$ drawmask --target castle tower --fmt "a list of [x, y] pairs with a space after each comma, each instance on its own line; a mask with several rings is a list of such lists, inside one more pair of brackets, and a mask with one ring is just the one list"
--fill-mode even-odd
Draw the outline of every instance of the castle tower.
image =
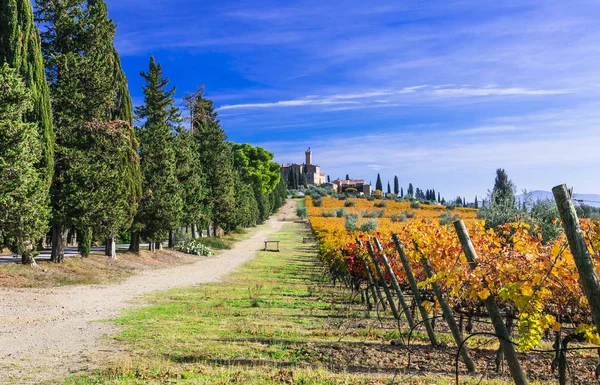
[[307, 165], [311, 165], [312, 163], [312, 152], [309, 146], [309, 148], [305, 153], [305, 164]]

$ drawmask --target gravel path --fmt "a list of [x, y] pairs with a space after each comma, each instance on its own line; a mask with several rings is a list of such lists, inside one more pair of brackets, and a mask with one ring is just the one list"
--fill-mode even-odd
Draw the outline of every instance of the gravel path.
[[48, 289], [3, 289], [0, 298], [0, 321], [2, 325], [0, 332], [0, 384], [36, 384], [61, 377], [91, 367], [118, 348], [106, 337], [118, 333], [117, 326], [108, 322], [93, 322], [118, 317], [123, 309], [134, 306], [132, 302], [144, 294], [179, 287], [217, 281], [256, 255], [256, 251], [264, 247], [263, 241], [276, 232], [288, 221], [292, 221], [295, 215], [295, 201], [288, 201], [286, 205], [267, 222], [267, 228], [258, 231], [249, 239], [236, 243], [234, 247], [215, 257], [205, 258], [194, 264], [144, 272], [121, 283], [103, 285], [73, 286]]

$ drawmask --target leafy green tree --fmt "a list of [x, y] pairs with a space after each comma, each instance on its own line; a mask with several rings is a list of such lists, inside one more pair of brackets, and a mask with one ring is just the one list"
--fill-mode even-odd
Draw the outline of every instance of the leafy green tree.
[[[103, 157], [95, 158], [89, 151], [93, 144], [115, 140], [119, 143], [129, 142], [132, 149], [137, 147], [131, 126], [122, 124], [98, 124], [114, 121], [116, 117], [127, 115], [122, 110], [127, 108], [123, 78], [118, 78], [117, 59], [113, 43], [116, 26], [108, 16], [106, 4], [101, 0], [57, 2], [52, 0], [37, 0], [36, 20], [45, 26], [41, 33], [42, 47], [53, 104], [53, 116], [56, 135], [54, 176], [51, 190], [53, 234], [52, 261], [62, 262], [64, 255], [65, 229], [73, 225], [85, 233], [89, 228], [100, 233], [115, 226], [107, 226], [105, 221], [125, 225], [131, 218], [111, 216], [110, 206], [123, 198], [115, 196], [116, 192], [126, 192], [129, 205], [126, 211], [130, 216], [135, 211], [136, 197], [136, 165], [125, 149], [109, 147]], [[98, 170], [106, 170], [106, 165], [100, 164], [111, 156], [124, 164], [110, 163], [110, 167], [118, 168], [127, 178], [111, 171], [112, 183], [100, 183], [86, 184]], [[80, 215], [82, 202], [87, 202], [86, 215]], [[117, 136], [114, 132], [115, 128], [123, 131]], [[115, 185], [123, 183], [128, 185], [124, 188]], [[98, 214], [104, 209], [105, 215]], [[114, 247], [111, 253], [114, 257]]]
[[398, 196], [400, 192], [399, 180], [397, 176], [394, 176], [394, 194], [396, 194]]
[[254, 147], [249, 144], [232, 144], [233, 155], [234, 159], [234, 167], [241, 177], [243, 181], [249, 184], [253, 187], [255, 194], [255, 198], [258, 204], [259, 210], [259, 223], [263, 222], [270, 216], [272, 209], [270, 202], [265, 196], [269, 194], [278, 186], [281, 177], [279, 164], [272, 161], [275, 155], [261, 147]]
[[0, 5], [0, 51], [0, 65], [6, 63], [17, 70], [29, 91], [33, 107], [24, 114], [24, 122], [36, 123], [39, 133], [39, 137], [42, 145], [39, 163], [36, 167], [44, 169], [43, 176], [46, 185], [41, 189], [48, 194], [51, 180], [53, 175], [54, 159], [54, 132], [49, 90], [44, 67], [39, 32], [35, 26], [32, 4], [30, 0], [1, 0]]
[[191, 119], [191, 132], [197, 143], [201, 164], [206, 180], [206, 188], [207, 192], [206, 205], [213, 224], [213, 235], [217, 236], [217, 230], [220, 226], [226, 229], [235, 228], [235, 174], [232, 149], [218, 119], [218, 115], [214, 108], [212, 100], [204, 98], [202, 87], [196, 93], [194, 112]]
[[[135, 108], [136, 119], [145, 123], [138, 128], [138, 136], [141, 144], [139, 152], [141, 160], [142, 182], [143, 193], [135, 219], [135, 230], [140, 231], [151, 244], [150, 250], [154, 250], [156, 244], [167, 238], [168, 231], [175, 228], [179, 223], [182, 213], [183, 205], [177, 171], [177, 162], [172, 135], [172, 131], [178, 129], [182, 121], [180, 110], [174, 105], [175, 87], [167, 91], [169, 80], [163, 77], [162, 67], [151, 56], [148, 72], [142, 72], [141, 76], [146, 81], [143, 87], [144, 99], [144, 105]], [[139, 242], [139, 236], [132, 236], [132, 243]], [[131, 244], [130, 249], [139, 250], [139, 245]]]
[[376, 190], [383, 191], [383, 187], [381, 179], [379, 172], [377, 175], [376, 186]]
[[515, 203], [515, 186], [513, 182], [509, 180], [507, 175], [504, 169], [497, 169], [495, 181], [494, 186], [492, 193], [492, 199], [495, 204], [509, 206], [513, 206]]
[[43, 147], [37, 124], [24, 122], [24, 116], [32, 107], [31, 93], [16, 71], [6, 63], [0, 69], [0, 239], [2, 243], [22, 258], [23, 264], [34, 264], [35, 240], [45, 234], [50, 211], [47, 200], [46, 179], [45, 169], [38, 169]]

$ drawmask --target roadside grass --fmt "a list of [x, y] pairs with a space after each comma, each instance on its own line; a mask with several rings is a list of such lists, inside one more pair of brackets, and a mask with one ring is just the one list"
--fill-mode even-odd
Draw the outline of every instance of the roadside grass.
[[[197, 262], [201, 257], [191, 255], [168, 249], [163, 249], [152, 253], [147, 250], [142, 250], [138, 253], [133, 253], [121, 250], [117, 251], [117, 260], [111, 260], [101, 253], [92, 252], [88, 258], [74, 257], [66, 257], [62, 264], [58, 264], [48, 261], [37, 261], [38, 267], [20, 264], [20, 258], [13, 263], [0, 263], [0, 287], [27, 288], [55, 287], [69, 285], [92, 284], [102, 284], [122, 281], [141, 271], [165, 268]], [[249, 238], [266, 226], [262, 225], [253, 228], [237, 230], [222, 238], [199, 238], [222, 245], [222, 247], [213, 247], [208, 244], [217, 256], [224, 250], [230, 249], [234, 243]], [[3, 249], [5, 254], [10, 253], [7, 249]]]
[[121, 281], [140, 271], [167, 267], [195, 262], [199, 258], [170, 250], [164, 250], [153, 253], [146, 251], [140, 251], [140, 253], [118, 252], [116, 260], [112, 260], [99, 253], [92, 253], [88, 258], [74, 257], [65, 258], [63, 264], [57, 264], [47, 261], [37, 261], [38, 267], [34, 267], [17, 263], [4, 263], [0, 265], [0, 287], [15, 287], [19, 288], [32, 287], [51, 287], [81, 284], [100, 284]]
[[[311, 235], [303, 224], [292, 223], [270, 238], [281, 241], [281, 252], [260, 252], [257, 258], [249, 262], [222, 282], [175, 289], [148, 296], [149, 306], [131, 310], [116, 322], [124, 330], [116, 339], [117, 344], [128, 347], [127, 353], [119, 353], [94, 372], [70, 378], [63, 383], [69, 385], [113, 384], [118, 385], [163, 384], [374, 384], [402, 383], [407, 384], [454, 384], [453, 372], [409, 370], [406, 374], [402, 367], [406, 362], [407, 351], [390, 345], [389, 340], [395, 336], [392, 329], [382, 329], [378, 317], [366, 317], [365, 310], [346, 291], [332, 285], [316, 257], [315, 245], [302, 242]], [[462, 376], [461, 384], [503, 385], [510, 383], [500, 380], [484, 380]], [[416, 344], [417, 349], [423, 348], [423, 356], [431, 354], [426, 346]], [[419, 332], [414, 340], [423, 341], [426, 337]]]

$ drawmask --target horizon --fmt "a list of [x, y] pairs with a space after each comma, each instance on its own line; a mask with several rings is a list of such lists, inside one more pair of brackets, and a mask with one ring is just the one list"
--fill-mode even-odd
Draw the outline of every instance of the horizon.
[[518, 2], [433, 2], [426, 4], [384, 1], [369, 5], [354, 0], [341, 7], [330, 2], [300, 1], [281, 6], [279, 2], [230, 1], [214, 5], [185, 0], [175, 3], [162, 0], [124, 2], [108, 0], [109, 13], [118, 25], [115, 44], [120, 53], [135, 105], [142, 103], [139, 71], [146, 71], [150, 55], [154, 55], [177, 90], [177, 98], [204, 83], [207, 97], [214, 100], [221, 122], [231, 141], [248, 142], [274, 152], [278, 163], [302, 162], [305, 148], [312, 147], [315, 161], [333, 179], [346, 176], [374, 181], [379, 171], [384, 187], [396, 174], [405, 190], [409, 182], [418, 188], [438, 190], [446, 199], [483, 197], [493, 185], [496, 168], [504, 168], [519, 190], [546, 190], [565, 182], [578, 193], [600, 194], [600, 181], [592, 176], [600, 159], [599, 105], [595, 100], [600, 86], [600, 53], [596, 50], [600, 39], [595, 27], [600, 5], [586, 0], [574, 3]]

